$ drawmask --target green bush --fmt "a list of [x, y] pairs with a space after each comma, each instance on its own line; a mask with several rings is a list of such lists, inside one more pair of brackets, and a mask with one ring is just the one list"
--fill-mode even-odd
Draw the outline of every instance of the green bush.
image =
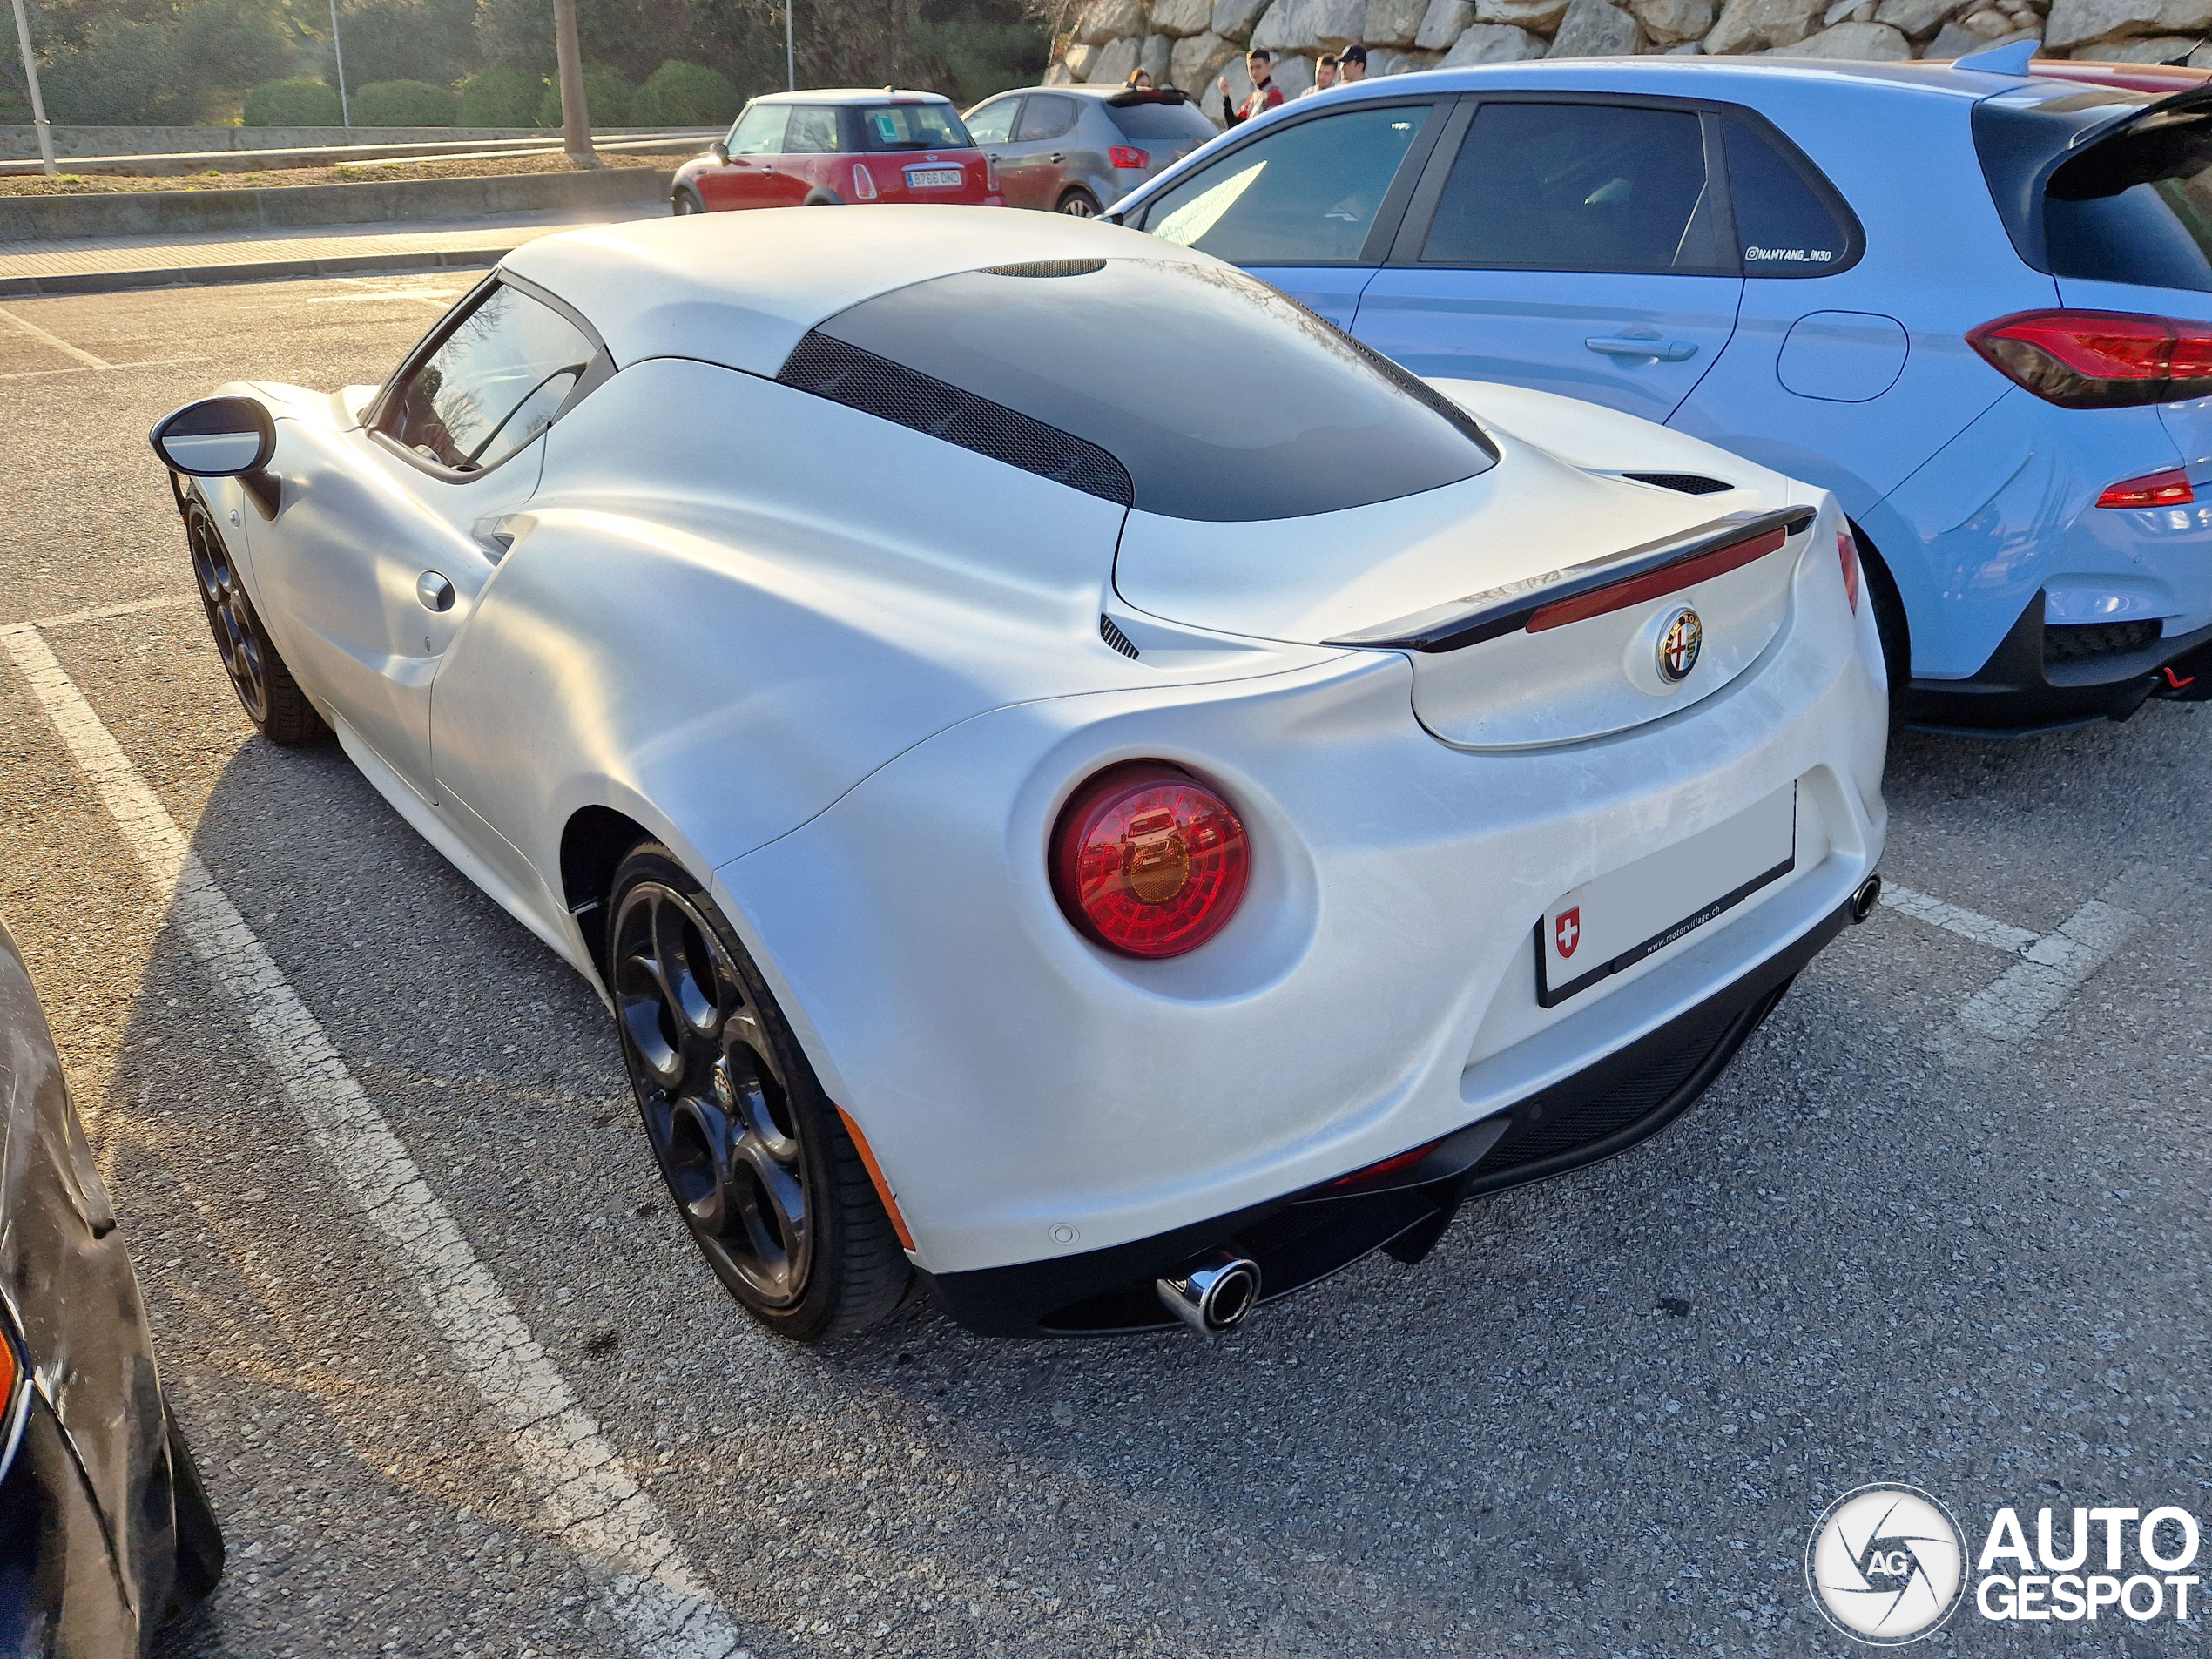
[[342, 119], [341, 98], [337, 91], [317, 79], [297, 78], [268, 83], [253, 88], [245, 98], [242, 125], [248, 126], [339, 126]]
[[[584, 64], [582, 73], [590, 125], [597, 129], [627, 125], [630, 121], [631, 90], [619, 75], [612, 71], [596, 64]], [[538, 106], [538, 125], [558, 128], [563, 124], [559, 85], [556, 80], [548, 84]]]
[[543, 78], [508, 65], [494, 65], [462, 80], [455, 89], [459, 96], [460, 124], [466, 127], [529, 127], [536, 124], [537, 109], [547, 84]]
[[741, 99], [734, 84], [717, 71], [700, 65], [671, 60], [663, 63], [638, 90], [630, 103], [629, 121], [641, 127], [681, 127], [725, 125], [735, 118]]
[[456, 100], [450, 91], [420, 81], [399, 80], [368, 84], [354, 90], [351, 101], [354, 123], [365, 127], [447, 127], [454, 125]]

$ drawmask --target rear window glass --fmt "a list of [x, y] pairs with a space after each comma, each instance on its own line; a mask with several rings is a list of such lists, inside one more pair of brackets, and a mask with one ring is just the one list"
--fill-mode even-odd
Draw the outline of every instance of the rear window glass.
[[2096, 143], [2054, 172], [2044, 193], [2044, 240], [2050, 272], [2061, 278], [2212, 293], [2212, 111], [2149, 116], [2128, 132]]
[[[1147, 512], [1204, 522], [1267, 520], [1339, 510], [1440, 488], [1487, 470], [1496, 458], [1477, 427], [1455, 408], [1280, 293], [1237, 271], [1175, 261], [1085, 260], [962, 273], [908, 286], [847, 309], [814, 331], [1097, 447], [1126, 469], [1134, 506]], [[829, 381], [809, 388], [840, 397]]]
[[1124, 106], [1107, 105], [1108, 115], [1124, 137], [1136, 140], [1187, 139], [1204, 140], [1215, 136], [1216, 128], [1194, 104], [1185, 102], [1177, 104], [1143, 103]]
[[1724, 264], [1716, 233], [1700, 117], [1693, 113], [1660, 109], [1545, 102], [1485, 104], [1478, 111], [1453, 165], [1420, 256], [1424, 261], [1467, 266], [1596, 272], [1711, 272]]
[[860, 150], [873, 151], [966, 148], [971, 145], [967, 131], [950, 105], [932, 104], [863, 106], [854, 111]]
[[1375, 217], [1431, 107], [1416, 105], [1354, 111], [1280, 126], [1183, 179], [1150, 204], [1143, 228], [1163, 239], [1244, 266], [1350, 261], [1359, 258]]
[[1836, 213], [1804, 168], [1750, 122], [1733, 115], [1724, 124], [1730, 193], [1745, 275], [1764, 277], [1818, 276], [1850, 264], [1854, 244], [1851, 230]]

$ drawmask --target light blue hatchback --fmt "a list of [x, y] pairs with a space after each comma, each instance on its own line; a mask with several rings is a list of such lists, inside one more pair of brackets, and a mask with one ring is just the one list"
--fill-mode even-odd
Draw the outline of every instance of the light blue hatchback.
[[[1225, 135], [1119, 203], [1108, 217], [1224, 257], [1262, 277], [1420, 375], [1509, 381], [1602, 403], [1683, 430], [1836, 493], [1856, 526], [1902, 718], [1922, 728], [2013, 736], [2133, 713], [2148, 697], [2212, 695], [2212, 85], [2171, 94], [2025, 74], [2026, 48], [1952, 66], [1656, 57], [1536, 63], [1393, 77], [1306, 98]], [[1721, 483], [1683, 475], [1669, 484], [1697, 494]]]

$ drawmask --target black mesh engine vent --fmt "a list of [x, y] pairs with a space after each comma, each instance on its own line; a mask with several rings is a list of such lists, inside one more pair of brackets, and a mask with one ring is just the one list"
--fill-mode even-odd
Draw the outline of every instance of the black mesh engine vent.
[[887, 420], [1127, 507], [1134, 504], [1133, 483], [1125, 466], [1103, 448], [870, 352], [812, 330], [798, 344], [776, 377], [779, 382]]
[[2047, 625], [2044, 634], [2045, 660], [2051, 661], [2137, 651], [2155, 643], [2162, 636], [2162, 619], [2107, 624]]
[[1095, 258], [1073, 258], [1011, 264], [983, 268], [983, 273], [1012, 278], [1053, 278], [1076, 276], [1091, 273], [1104, 269], [1105, 260]]
[[1683, 473], [1658, 473], [1630, 472], [1620, 475], [1628, 479], [1693, 496], [1701, 496], [1726, 491], [1736, 486], [1705, 475]]
[[1102, 639], [1111, 648], [1128, 658], [1135, 659], [1140, 657], [1140, 651], [1109, 617], [1102, 613], [1099, 619], [1099, 631]]

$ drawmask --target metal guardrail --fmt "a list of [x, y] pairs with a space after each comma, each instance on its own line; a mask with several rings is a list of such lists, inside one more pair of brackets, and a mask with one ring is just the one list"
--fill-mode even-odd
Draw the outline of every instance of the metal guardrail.
[[[562, 136], [555, 130], [542, 136], [511, 139], [467, 138], [382, 145], [329, 145], [278, 150], [199, 152], [57, 158], [56, 166], [67, 172], [145, 175], [256, 172], [300, 165], [453, 158], [480, 158], [558, 152]], [[719, 126], [691, 132], [612, 132], [594, 139], [595, 148], [632, 153], [685, 153], [703, 147], [726, 130]], [[43, 170], [39, 158], [0, 161], [0, 177], [37, 175]]]

